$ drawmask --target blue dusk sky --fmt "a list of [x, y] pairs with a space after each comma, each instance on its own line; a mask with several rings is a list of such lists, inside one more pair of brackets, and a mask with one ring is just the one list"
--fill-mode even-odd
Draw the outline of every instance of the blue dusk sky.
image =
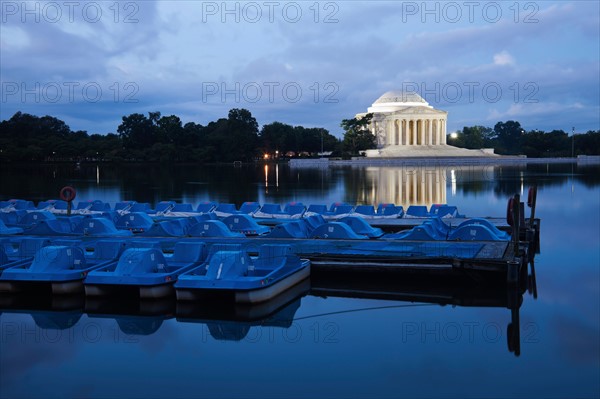
[[204, 125], [227, 115], [230, 108], [248, 108], [260, 125], [275, 121], [308, 127], [324, 127], [341, 138], [340, 121], [364, 111], [387, 90], [416, 91], [436, 108], [448, 111], [448, 132], [472, 125], [494, 126], [498, 121], [518, 120], [525, 129], [583, 131], [600, 129], [600, 2], [592, 1], [403, 2], [399, 1], [246, 2], [176, 1], [161, 2], [141, 1], [4, 1], [0, 2], [1, 119], [9, 119], [16, 111], [61, 118], [74, 130], [102, 133], [115, 132], [123, 115], [159, 111], [164, 115], [178, 114], [184, 123], [192, 121]]

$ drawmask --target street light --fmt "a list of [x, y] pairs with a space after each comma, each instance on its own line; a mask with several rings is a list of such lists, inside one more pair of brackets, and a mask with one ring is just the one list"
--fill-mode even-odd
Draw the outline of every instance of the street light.
[[575, 128], [573, 126], [572, 128], [572, 158], [574, 158], [574, 139], [575, 131], [574, 133]]

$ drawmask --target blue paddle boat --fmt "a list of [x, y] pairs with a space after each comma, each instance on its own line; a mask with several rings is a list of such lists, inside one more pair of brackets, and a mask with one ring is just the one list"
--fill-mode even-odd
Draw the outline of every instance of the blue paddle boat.
[[215, 244], [211, 249], [208, 259], [205, 263], [181, 275], [175, 286], [178, 300], [194, 300], [208, 294], [225, 293], [232, 293], [236, 303], [256, 303], [268, 300], [276, 296], [309, 277], [310, 273], [310, 262], [293, 254], [289, 245], [260, 245], [258, 258], [250, 258], [245, 250], [240, 245], [232, 244]]
[[7, 268], [0, 277], [0, 290], [13, 292], [19, 291], [27, 284], [35, 283], [50, 284], [54, 294], [70, 294], [83, 291], [83, 280], [89, 272], [105, 265], [115, 262], [125, 247], [125, 242], [118, 240], [100, 240], [92, 245], [88, 245], [84, 248], [80, 246], [52, 245], [41, 247], [31, 262], [22, 262], [18, 265]]
[[19, 227], [7, 227], [5, 223], [0, 219], [0, 235], [12, 235], [21, 234], [23, 233], [23, 229]]
[[173, 290], [173, 284], [181, 274], [205, 261], [206, 255], [205, 244], [197, 241], [182, 241], [176, 243], [172, 255], [166, 256], [156, 245], [149, 248], [129, 248], [122, 253], [118, 261], [95, 270], [89, 273], [84, 281], [86, 295], [103, 295], [108, 294], [116, 288], [138, 288], [140, 298], [159, 298], [171, 294]]
[[2, 275], [4, 270], [10, 267], [16, 266], [21, 264], [30, 263], [33, 259], [38, 250], [45, 246], [50, 245], [50, 241], [48, 238], [26, 237], [3, 241], [0, 250], [1, 255], [0, 256], [0, 276]]

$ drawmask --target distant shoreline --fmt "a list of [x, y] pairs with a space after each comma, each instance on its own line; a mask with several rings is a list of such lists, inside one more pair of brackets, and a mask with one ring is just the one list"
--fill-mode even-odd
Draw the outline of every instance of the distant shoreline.
[[355, 157], [350, 160], [332, 159], [325, 158], [315, 159], [291, 159], [288, 164], [293, 167], [314, 167], [343, 166], [347, 165], [354, 166], [391, 166], [412, 165], [416, 164], [423, 165], [508, 165], [541, 164], [549, 163], [558, 164], [567, 164], [571, 163], [584, 164], [600, 164], [600, 156], [583, 156], [581, 155], [575, 158], [531, 158], [516, 156], [472, 157], [414, 157], [392, 158], [373, 158]]
[[[293, 158], [288, 160], [268, 161], [260, 160], [240, 162], [237, 165], [266, 164], [287, 164], [292, 167], [319, 167], [342, 166], [374, 166], [435, 165], [513, 165], [536, 164], [570, 164], [593, 165], [600, 164], [600, 155], [587, 156], [581, 154], [575, 158], [529, 158], [522, 156], [465, 157], [414, 157], [392, 158], [378, 158], [356, 157], [347, 160], [336, 158]], [[101, 160], [56, 160], [54, 161], [0, 161], [0, 165], [80, 165], [84, 166], [97, 165], [121, 165], [125, 166], [142, 165], [165, 165], [157, 161], [123, 161]], [[210, 162], [206, 163], [190, 162], [175, 162], [168, 165], [192, 165], [219, 166], [236, 165], [236, 163], [228, 162]]]

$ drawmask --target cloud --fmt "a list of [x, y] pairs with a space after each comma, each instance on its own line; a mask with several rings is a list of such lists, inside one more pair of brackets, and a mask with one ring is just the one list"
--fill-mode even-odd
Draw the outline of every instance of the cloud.
[[503, 66], [508, 65], [510, 66], [515, 65], [515, 61], [513, 57], [505, 50], [501, 52], [493, 55], [493, 61], [495, 65]]
[[[459, 21], [453, 21], [441, 3], [437, 6], [439, 15], [409, 12], [405, 3], [377, 2], [318, 3], [319, 11], [310, 3], [298, 3], [302, 10], [302, 19], [293, 23], [280, 4], [270, 21], [262, 4], [262, 19], [250, 23], [240, 2], [238, 15], [206, 13], [206, 2], [139, 2], [120, 4], [119, 23], [114, 22], [112, 3], [101, 3], [104, 18], [96, 24], [78, 18], [72, 23], [23, 23], [12, 15], [2, 26], [2, 81], [24, 84], [55, 82], [99, 83], [103, 90], [102, 100], [96, 103], [85, 102], [81, 95], [73, 102], [36, 101], [16, 95], [3, 102], [0, 117], [6, 119], [18, 110], [38, 114], [64, 115], [73, 129], [114, 131], [123, 114], [153, 110], [214, 120], [234, 107], [244, 107], [265, 118], [273, 118], [284, 122], [305, 121], [339, 132], [339, 121], [364, 110], [385, 91], [401, 88], [403, 83], [414, 83], [434, 93], [424, 95], [433, 106], [450, 111], [448, 128], [453, 128], [454, 121], [483, 120], [490, 114], [519, 113], [525, 118], [542, 114], [521, 103], [524, 97], [533, 93], [528, 83], [537, 85], [536, 99], [541, 103], [564, 105], [581, 103], [581, 112], [592, 109], [599, 103], [597, 90], [599, 70], [598, 7], [597, 3], [533, 3], [515, 16], [511, 3], [497, 3], [502, 9], [502, 18], [493, 24], [486, 20], [479, 7], [471, 20], [465, 8]], [[203, 101], [202, 85], [207, 82], [227, 85], [276, 82], [282, 87], [288, 83], [298, 83], [304, 90], [299, 102], [286, 101], [280, 93], [274, 101], [230, 101], [235, 95], [213, 104]], [[496, 103], [489, 103], [481, 91], [487, 83], [497, 83], [502, 89], [502, 99]], [[136, 103], [123, 103], [128, 82], [136, 85]], [[323, 103], [323, 97], [334, 92], [325, 88], [328, 83], [335, 83], [335, 103]], [[596, 126], [599, 118], [580, 112], [589, 128]], [[448, 90], [454, 86], [462, 87], [463, 91], [455, 102]], [[465, 85], [479, 84], [472, 99]], [[121, 23], [132, 12], [136, 23]], [[123, 9], [127, 4], [135, 4], [139, 8]], [[113, 101], [117, 87], [120, 101]], [[318, 101], [313, 101], [318, 87]]]

